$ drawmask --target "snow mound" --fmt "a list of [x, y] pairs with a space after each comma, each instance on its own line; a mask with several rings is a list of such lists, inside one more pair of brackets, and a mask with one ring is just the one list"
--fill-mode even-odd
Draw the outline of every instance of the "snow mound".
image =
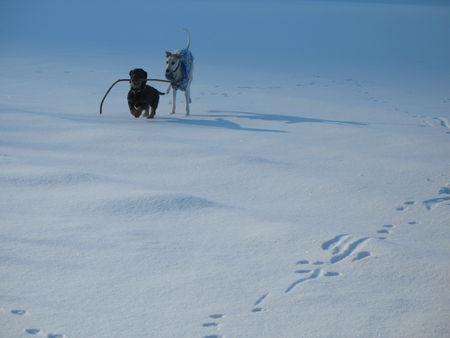
[[103, 203], [99, 206], [100, 211], [117, 215], [142, 215], [156, 213], [168, 213], [175, 212], [192, 211], [219, 206], [219, 204], [203, 198], [191, 195], [175, 193], [136, 193], [110, 200]]

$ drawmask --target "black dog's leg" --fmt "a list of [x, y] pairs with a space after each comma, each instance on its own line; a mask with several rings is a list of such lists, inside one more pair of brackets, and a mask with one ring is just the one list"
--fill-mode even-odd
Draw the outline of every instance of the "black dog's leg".
[[149, 107], [146, 107], [145, 110], [143, 117], [150, 118], [149, 111]]
[[134, 116], [135, 118], [139, 118], [141, 115], [144, 109], [145, 108], [139, 107], [137, 108], [136, 108]]
[[130, 114], [134, 116], [136, 115], [136, 111], [134, 107], [134, 105], [133, 105], [129, 102], [128, 102]]
[[156, 110], [158, 106], [159, 102], [159, 94], [155, 95], [154, 101], [152, 106], [151, 107], [151, 114], [149, 118], [154, 118], [155, 114], [156, 114]]
[[154, 117], [156, 113], [156, 109], [153, 107], [151, 107], [151, 112], [150, 116], [146, 117], [149, 118], [154, 118]]

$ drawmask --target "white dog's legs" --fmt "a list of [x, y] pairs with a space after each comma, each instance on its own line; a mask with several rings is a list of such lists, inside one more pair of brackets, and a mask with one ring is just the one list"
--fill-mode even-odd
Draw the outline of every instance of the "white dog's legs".
[[191, 102], [190, 95], [190, 88], [188, 88], [190, 87], [186, 88], [185, 94], [186, 106], [186, 115], [187, 117], [190, 113], [190, 109], [189, 104]]
[[[190, 115], [190, 103], [192, 102], [190, 92], [190, 82], [189, 84], [185, 91], [186, 109], [186, 116]], [[173, 89], [172, 93], [173, 95], [173, 99], [172, 110], [171, 114], [175, 114], [176, 110], [176, 94], [177, 90], [172, 88]], [[170, 86], [169, 89], [167, 91], [168, 94], [170, 90]]]
[[173, 89], [173, 103], [172, 110], [171, 114], [175, 114], [176, 104], [176, 94], [177, 90], [175, 89]]
[[193, 73], [194, 67], [194, 63], [192, 63], [191, 67], [191, 71], [189, 75], [188, 81], [187, 90], [189, 101], [190, 104], [192, 102], [190, 93], [190, 89], [191, 83], [193, 79]]

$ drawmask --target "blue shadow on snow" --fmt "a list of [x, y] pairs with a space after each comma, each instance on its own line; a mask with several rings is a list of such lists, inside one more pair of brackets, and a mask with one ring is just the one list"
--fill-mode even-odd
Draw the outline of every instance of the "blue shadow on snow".
[[[246, 131], [263, 132], [282, 133], [286, 132], [282, 130], [270, 129], [248, 128], [241, 127], [238, 123], [236, 123], [220, 117], [214, 120], [196, 120], [192, 119], [170, 118], [168, 121], [171, 123], [179, 123], [189, 125], [212, 127], [223, 128], [237, 130]], [[191, 115], [194, 116], [209, 116], [207, 115]]]
[[326, 123], [331, 124], [350, 125], [363, 126], [367, 125], [367, 123], [348, 121], [328, 120], [324, 119], [308, 118], [288, 115], [270, 114], [265, 114], [249, 112], [234, 111], [209, 110], [210, 115], [205, 116], [213, 116], [222, 118], [227, 117], [241, 118], [253, 120], [272, 121], [276, 121], [285, 122], [286, 124], [305, 123]]

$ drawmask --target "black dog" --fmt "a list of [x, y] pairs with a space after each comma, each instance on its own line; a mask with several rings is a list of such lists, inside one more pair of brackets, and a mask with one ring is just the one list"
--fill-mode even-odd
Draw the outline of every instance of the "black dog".
[[[147, 72], [142, 69], [134, 69], [129, 72], [130, 78], [131, 88], [128, 94], [127, 98], [130, 112], [134, 117], [139, 118], [144, 110], [145, 112], [143, 116], [149, 118], [154, 118], [159, 102], [159, 96], [165, 94], [160, 92], [156, 89], [146, 84], [147, 76]], [[151, 108], [151, 113], [149, 114], [150, 106]]]

